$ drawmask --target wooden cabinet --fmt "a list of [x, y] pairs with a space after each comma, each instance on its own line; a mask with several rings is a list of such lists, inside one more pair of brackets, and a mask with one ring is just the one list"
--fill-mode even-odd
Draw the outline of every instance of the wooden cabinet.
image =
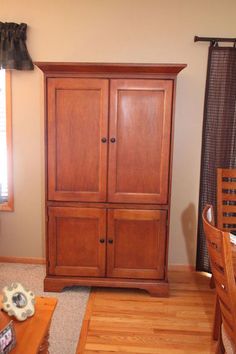
[[168, 295], [167, 265], [171, 170], [173, 123], [173, 109], [176, 75], [185, 65], [168, 65], [53, 63], [36, 63], [45, 73], [46, 131], [46, 171], [47, 249], [47, 274], [45, 280], [45, 290], [60, 291], [64, 286], [78, 285], [128, 287], [147, 289], [152, 295]]

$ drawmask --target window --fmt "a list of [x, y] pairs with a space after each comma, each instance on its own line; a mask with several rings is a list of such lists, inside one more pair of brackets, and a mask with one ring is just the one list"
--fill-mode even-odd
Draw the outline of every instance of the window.
[[10, 71], [0, 70], [0, 211], [8, 211], [13, 210], [13, 194], [12, 171], [12, 135], [11, 112], [11, 78]]

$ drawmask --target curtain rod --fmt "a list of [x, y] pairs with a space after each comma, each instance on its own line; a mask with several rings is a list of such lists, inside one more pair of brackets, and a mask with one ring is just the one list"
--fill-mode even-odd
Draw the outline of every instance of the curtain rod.
[[226, 38], [210, 37], [203, 37], [195, 36], [194, 38], [194, 42], [203, 41], [210, 41], [211, 43], [222, 42], [236, 42], [236, 38]]

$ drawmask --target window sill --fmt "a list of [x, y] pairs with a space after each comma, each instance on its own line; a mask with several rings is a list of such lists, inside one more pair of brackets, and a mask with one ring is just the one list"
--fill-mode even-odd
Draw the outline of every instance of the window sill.
[[9, 200], [8, 202], [2, 203], [0, 203], [0, 212], [3, 211], [14, 211], [13, 201], [12, 204]]

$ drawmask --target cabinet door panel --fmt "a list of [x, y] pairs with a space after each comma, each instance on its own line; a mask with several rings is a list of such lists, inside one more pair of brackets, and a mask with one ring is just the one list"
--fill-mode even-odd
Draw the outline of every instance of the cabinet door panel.
[[150, 210], [108, 210], [108, 232], [107, 236], [108, 240], [107, 248], [107, 275], [111, 277], [132, 278], [157, 279], [164, 279], [165, 265], [166, 233], [166, 211]]
[[159, 203], [167, 203], [168, 199], [169, 168], [170, 156], [172, 88], [173, 84], [172, 80], [121, 80], [111, 80], [110, 107], [110, 138], [115, 138], [115, 142], [110, 142], [109, 151], [109, 201], [116, 202]]
[[80, 201], [105, 201], [106, 197], [107, 155], [107, 144], [101, 141], [102, 137], [107, 137], [108, 115], [108, 80], [96, 79], [64, 78], [48, 78], [48, 86], [48, 176], [48, 200], [55, 200]]
[[[97, 276], [104, 276], [105, 272], [106, 223], [106, 211], [102, 209], [62, 207], [49, 207], [49, 214], [48, 235], [49, 245], [49, 258], [50, 264], [49, 269], [49, 273], [55, 275]], [[103, 244], [99, 241], [103, 239]]]

